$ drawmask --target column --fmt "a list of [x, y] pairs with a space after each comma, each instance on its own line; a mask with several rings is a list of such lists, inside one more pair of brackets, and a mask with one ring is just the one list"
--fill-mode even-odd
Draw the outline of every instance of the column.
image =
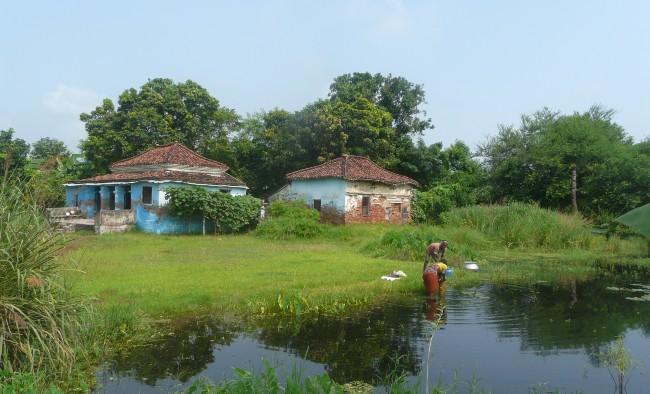
[[124, 203], [125, 189], [123, 185], [116, 185], [115, 188], [115, 209], [118, 210], [124, 209]]
[[100, 195], [101, 201], [100, 205], [102, 210], [109, 210], [110, 208], [110, 191], [111, 193], [109, 186], [101, 186], [100, 189]]

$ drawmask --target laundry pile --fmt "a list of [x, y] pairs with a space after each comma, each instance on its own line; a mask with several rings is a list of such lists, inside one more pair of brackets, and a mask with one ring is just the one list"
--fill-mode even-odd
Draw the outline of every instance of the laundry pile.
[[381, 277], [382, 280], [395, 281], [407, 276], [403, 271], [399, 270], [398, 271], [394, 271], [389, 274], [390, 275], [385, 275]]

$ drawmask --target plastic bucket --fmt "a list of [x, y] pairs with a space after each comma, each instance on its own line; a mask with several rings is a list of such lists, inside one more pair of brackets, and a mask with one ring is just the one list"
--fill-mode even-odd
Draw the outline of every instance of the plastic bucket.
[[445, 274], [446, 278], [450, 278], [452, 277], [454, 273], [454, 269], [452, 268], [447, 268], [445, 272]]

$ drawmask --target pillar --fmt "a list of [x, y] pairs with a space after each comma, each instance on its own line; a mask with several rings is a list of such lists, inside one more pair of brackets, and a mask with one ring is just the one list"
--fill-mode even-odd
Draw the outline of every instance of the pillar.
[[124, 203], [125, 189], [123, 185], [116, 185], [115, 188], [115, 209], [118, 210], [124, 209]]
[[100, 205], [102, 210], [109, 210], [110, 208], [110, 191], [111, 193], [109, 186], [101, 186], [100, 189], [100, 193], [101, 203]]

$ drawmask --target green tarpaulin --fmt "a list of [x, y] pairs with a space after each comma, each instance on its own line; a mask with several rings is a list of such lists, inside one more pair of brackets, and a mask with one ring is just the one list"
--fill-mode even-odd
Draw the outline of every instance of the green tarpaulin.
[[650, 240], [650, 203], [630, 211], [619, 217], [615, 219], [617, 221], [629, 227], [635, 231], [641, 234]]

